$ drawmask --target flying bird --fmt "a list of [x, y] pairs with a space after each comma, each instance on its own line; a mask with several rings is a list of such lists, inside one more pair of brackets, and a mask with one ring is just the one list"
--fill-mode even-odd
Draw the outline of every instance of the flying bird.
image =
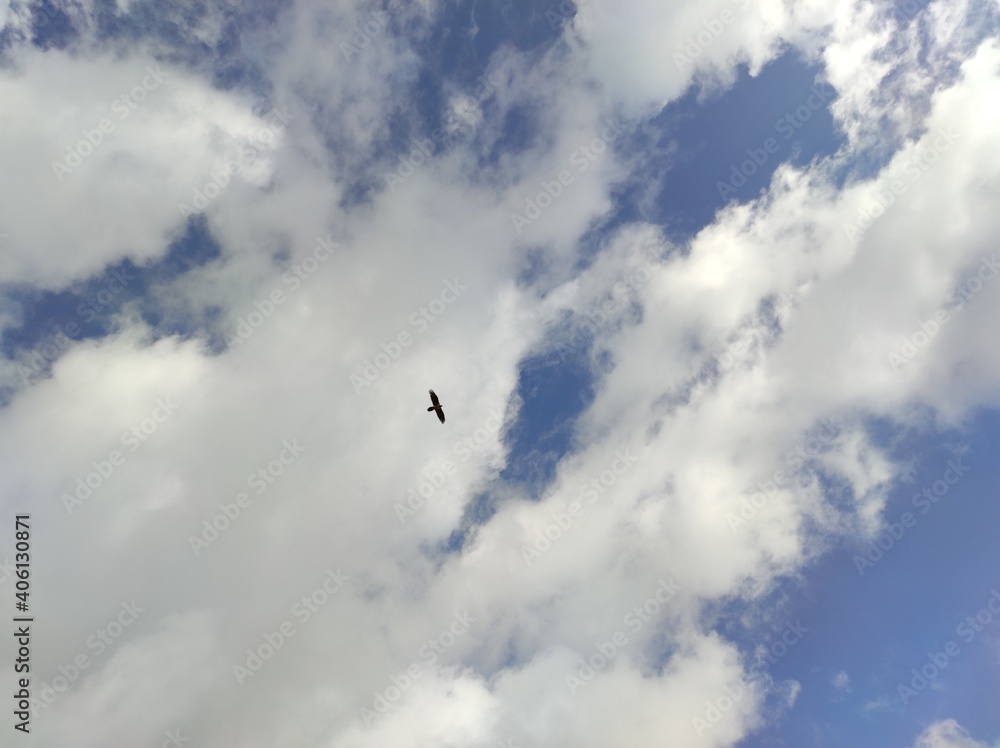
[[445, 415], [443, 411], [443, 407], [440, 403], [438, 397], [433, 390], [429, 390], [429, 395], [433, 406], [427, 408], [428, 411], [436, 411], [438, 418], [442, 424], [445, 423]]

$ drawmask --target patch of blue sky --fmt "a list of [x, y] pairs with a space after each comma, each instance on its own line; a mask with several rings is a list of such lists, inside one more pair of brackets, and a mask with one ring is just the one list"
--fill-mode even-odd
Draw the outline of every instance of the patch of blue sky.
[[[1000, 519], [1000, 503], [996, 499], [1000, 468], [991, 457], [1000, 438], [1000, 414], [983, 412], [962, 432], [929, 430], [900, 437], [887, 423], [879, 427], [893, 443], [896, 460], [916, 459], [914, 472], [893, 486], [884, 513], [886, 525], [896, 525], [895, 534], [880, 535], [881, 556], [861, 539], [848, 538], [804, 572], [801, 582], [789, 590], [788, 617], [801, 620], [811, 631], [767, 669], [777, 682], [793, 678], [803, 686], [795, 705], [776, 721], [739, 744], [745, 748], [770, 746], [911, 745], [927, 723], [954, 717], [975, 736], [986, 737], [1000, 733], [1000, 716], [990, 695], [1000, 692], [1000, 614], [978, 631], [965, 620], [985, 608], [994, 590], [1000, 589], [1000, 548], [995, 541]], [[911, 684], [914, 668], [934, 672], [929, 654], [939, 656], [951, 641], [959, 648], [955, 656], [904, 703], [898, 686]], [[950, 461], [969, 470], [939, 497]], [[835, 688], [832, 678], [842, 670], [850, 676], [846, 688]], [[736, 639], [743, 649], [753, 649], [754, 638]], [[870, 567], [857, 559], [868, 552], [876, 559]], [[903, 528], [902, 515], [912, 514], [912, 526]], [[968, 442], [972, 447], [961, 455], [961, 445]], [[925, 488], [935, 500], [926, 499]]]
[[[469, 177], [475, 182], [479, 173], [488, 183], [490, 170], [503, 156], [527, 150], [538, 136], [537, 117], [531, 103], [516, 104], [501, 115], [490, 103], [493, 87], [486, 76], [491, 57], [504, 44], [523, 51], [542, 48], [558, 39], [559, 27], [545, 16], [559, 5], [550, 1], [535, 4], [505, 3], [496, 4], [467, 0], [445, 8], [420, 35], [412, 34], [408, 40], [417, 56], [418, 69], [413, 83], [403, 91], [389, 122], [387, 135], [377, 140], [356, 169], [350, 170], [342, 205], [346, 207], [367, 201], [376, 193], [389, 187], [386, 174], [404, 167], [399, 159], [408, 157], [421, 142], [430, 144], [426, 149], [434, 156], [446, 152], [462, 138], [470, 138], [479, 153], [478, 169]], [[461, 123], [450, 122], [449, 96], [459, 92], [475, 100], [483, 109], [484, 117], [503, 116], [497, 137], [488, 142], [478, 139], [472, 128], [461, 128]], [[402, 27], [390, 15], [386, 28], [390, 34], [405, 35], [413, 31]], [[332, 136], [327, 145], [334, 151], [340, 146]], [[434, 137], [441, 132], [449, 133], [444, 137]]]
[[507, 465], [499, 476], [501, 480], [523, 486], [531, 499], [537, 500], [554, 477], [560, 459], [574, 448], [573, 430], [577, 416], [591, 403], [595, 394], [595, 376], [587, 364], [590, 352], [589, 343], [568, 350], [565, 355], [555, 356], [548, 352], [526, 359], [520, 368], [517, 396], [522, 402], [520, 417], [506, 432], [505, 443], [509, 451]]
[[[218, 39], [211, 46], [191, 31], [214, 9], [204, 5], [172, 6], [169, 13], [164, 13], [162, 4], [151, 2], [131, 2], [127, 13], [122, 13], [114, 2], [98, 3], [92, 8], [93, 33], [98, 42], [135, 41], [152, 38], [162, 41], [172, 50], [172, 59], [164, 64], [182, 64], [208, 72], [212, 85], [221, 90], [239, 89], [252, 92], [266, 102], [271, 97], [271, 85], [259, 49], [266, 37], [259, 29], [273, 26], [281, 10], [291, 6], [286, 2], [253, 2], [249, 0], [224, 2], [215, 11], [214, 20], [221, 20]], [[31, 42], [42, 50], [66, 48], [81, 36], [71, 15], [54, 0], [43, 0], [32, 7]], [[13, 31], [5, 28], [0, 34], [0, 51], [8, 45]]]
[[565, 356], [542, 354], [526, 359], [521, 365], [517, 393], [522, 403], [519, 416], [506, 430], [504, 440], [507, 457], [505, 466], [493, 483], [492, 488], [477, 495], [466, 507], [458, 527], [438, 550], [445, 553], [459, 552], [471, 538], [475, 528], [488, 522], [498, 509], [497, 495], [507, 492], [502, 487], [515, 488], [523, 500], [538, 501], [554, 479], [559, 461], [576, 447], [573, 430], [577, 418], [594, 398], [594, 375], [586, 364], [589, 348], [589, 339], [586, 344], [570, 349]]
[[[932, 37], [941, 31], [938, 21], [925, 11], [934, 3], [946, 8], [948, 3], [943, 0], [895, 0], [889, 5], [892, 16], [900, 25], [916, 28], [921, 45], [917, 57], [919, 63], [924, 66], [929, 66], [931, 62], [927, 55], [927, 50], [932, 47]], [[995, 3], [988, 0], [972, 0], [971, 4], [975, 9], [972, 16], [977, 20], [973, 27], [965, 29], [966, 33], [963, 43], [964, 48], [970, 51], [988, 38], [995, 37], [1000, 27], [1000, 10]], [[956, 56], [935, 60], [935, 78], [940, 88], [956, 78], [961, 62]]]
[[[221, 90], [237, 89], [251, 92], [263, 99], [269, 99], [271, 94], [270, 78], [265, 69], [266, 59], [260, 53], [267, 37], [260, 30], [276, 23], [282, 10], [292, 7], [288, 2], [254, 2], [249, 0], [219, 2], [211, 5], [172, 5], [169, 13], [164, 13], [162, 4], [151, 2], [132, 2], [127, 13], [120, 13], [114, 3], [100, 4], [94, 9], [95, 35], [100, 41], [121, 40], [135, 41], [147, 38], [157, 38], [169, 47], [175, 60], [196, 69], [210, 71], [209, 78], [213, 86]], [[209, 44], [202, 35], [191, 32], [211, 14], [213, 27], [217, 24], [218, 36]]]
[[[681, 98], [667, 106], [654, 120], [637, 134], [625, 139], [622, 148], [627, 152], [641, 151], [643, 167], [631, 176], [627, 195], [632, 198], [632, 213], [661, 226], [674, 241], [685, 241], [710, 223], [718, 210], [731, 201], [747, 202], [766, 189], [776, 168], [785, 161], [800, 166], [836, 152], [844, 141], [828, 111], [834, 90], [818, 81], [821, 69], [805, 65], [795, 52], [786, 52], [752, 78], [742, 66], [734, 85], [699, 102], [705, 93], [694, 86]], [[655, 200], [642, 200], [651, 192], [657, 196]]]
[[51, 0], [42, 0], [34, 6], [31, 24], [31, 40], [33, 44], [43, 50], [56, 49], [64, 49], [78, 36], [78, 32], [74, 26], [70, 17], [59, 4]]
[[[797, 127], [784, 121], [784, 131], [777, 129], [783, 118], [813, 94], [818, 70], [804, 67], [795, 55], [787, 54], [768, 67], [755, 79], [743, 73], [733, 88], [701, 104], [694, 90], [655, 119], [654, 128], [645, 128], [622, 139], [621, 148], [627, 152], [643, 147], [656, 148], [658, 138], [673, 138], [680, 153], [687, 154], [680, 162], [666, 152], [658, 159], [646, 159], [647, 168], [630, 180], [632, 184], [651, 179], [663, 184], [654, 215], [644, 215], [636, 198], [624, 186], [612, 214], [595, 223], [583, 241], [582, 265], [588, 264], [611, 231], [633, 216], [652, 220], [669, 230], [681, 228], [685, 235], [692, 235], [709, 223], [722, 203], [715, 182], [728, 176], [727, 164], [735, 164], [748, 148], [762, 148], [766, 138], [782, 139], [782, 132], [789, 132], [788, 143], [763, 164], [755, 176], [762, 188], [783, 157], [804, 164], [814, 157], [834, 152], [840, 144], [825, 104], [796, 119]], [[574, 423], [593, 396], [580, 397], [579, 389], [592, 394], [597, 379], [590, 367], [590, 344], [588, 339], [568, 357], [544, 353], [523, 362], [517, 395], [525, 402], [520, 419], [509, 435], [510, 458], [502, 479], [529, 485], [538, 496], [554, 475], [559, 460], [571, 446]], [[692, 190], [690, 180], [698, 183]]]
[[491, 57], [503, 44], [522, 50], [533, 49], [557, 38], [558, 34], [544, 18], [544, 10], [556, 4], [551, 2], [531, 3], [509, 2], [491, 3], [480, 0], [465, 0], [445, 9], [432, 28], [427, 38], [415, 47], [437, 77], [446, 79], [471, 92], [478, 84], [478, 80], [485, 72]]
[[[137, 302], [144, 321], [151, 326], [156, 337], [175, 334], [187, 337], [205, 329], [214, 312], [209, 312], [209, 320], [199, 320], [185, 316], [165, 316], [156, 306], [150, 291], [221, 257], [221, 249], [209, 230], [203, 216], [189, 218], [184, 235], [171, 244], [164, 258], [147, 265], [137, 265], [127, 258], [110, 265], [101, 272], [57, 291], [40, 290], [29, 286], [8, 286], [0, 291], [20, 308], [21, 325], [4, 329], [0, 342], [0, 351], [7, 359], [15, 359], [19, 353], [32, 351], [55, 334], [62, 334], [74, 341], [104, 337], [111, 332], [113, 317], [128, 303]], [[47, 370], [52, 361], [43, 356]]]
[[473, 539], [476, 528], [485, 525], [496, 512], [498, 507], [496, 496], [487, 490], [475, 495], [465, 508], [461, 519], [457, 528], [451, 532], [446, 540], [440, 543], [433, 550], [427, 549], [429, 557], [436, 558], [440, 554], [458, 554], [465, 548], [466, 544]]
[[[905, 64], [888, 71], [879, 85], [877, 95], [882, 101], [895, 102], [907, 100], [915, 118], [920, 120], [931, 111], [931, 98], [934, 92], [954, 85], [961, 74], [959, 56], [936, 59], [929, 58], [928, 50], [935, 48], [932, 36], [940, 31], [938, 23], [928, 11], [931, 0], [895, 0], [882, 6], [887, 18], [891, 18], [900, 28], [915, 32], [916, 40], [915, 61], [923, 71], [933, 71], [934, 84], [918, 94], [913, 91], [914, 83], [913, 70]], [[890, 162], [898, 150], [912, 140], [926, 134], [926, 128], [919, 128], [912, 132], [905, 132], [888, 114], [896, 108], [889, 106], [878, 124], [879, 137], [851, 155], [836, 175], [836, 187], [872, 178]], [[1000, 13], [994, 3], [978, 2], [978, 25], [963, 30], [963, 46], [969, 52], [1000, 29]], [[892, 40], [884, 55], [889, 62], [908, 59], [914, 45], [913, 39], [901, 34]]]
[[[622, 156], [636, 155], [633, 172], [612, 191], [612, 213], [594, 226], [598, 233], [630, 221], [644, 220], [661, 226], [671, 240], [682, 244], [711, 222], [719, 209], [732, 201], [749, 202], [766, 190], [776, 169], [784, 162], [800, 167], [835, 154], [847, 143], [828, 110], [836, 91], [822, 80], [822, 68], [817, 65], [806, 65], [796, 51], [788, 51], [766, 66], [757, 77], [751, 77], [743, 65], [733, 86], [709, 95], [696, 84], [649, 122], [622, 137], [613, 147]], [[893, 138], [850, 156], [831, 176], [837, 189], [847, 182], [871, 178], [886, 165], [904, 141]], [[927, 2], [901, 2], [886, 11], [905, 23], [917, 22]], [[984, 24], [975, 36], [978, 41], [989, 33], [996, 11], [984, 7]], [[958, 65], [953, 62], [948, 70], [939, 71], [950, 81], [958, 75]], [[887, 78], [886, 86], [893, 86], [905, 76], [898, 71]], [[927, 21], [921, 22], [925, 36]], [[497, 148], [491, 159], [503, 151]]]

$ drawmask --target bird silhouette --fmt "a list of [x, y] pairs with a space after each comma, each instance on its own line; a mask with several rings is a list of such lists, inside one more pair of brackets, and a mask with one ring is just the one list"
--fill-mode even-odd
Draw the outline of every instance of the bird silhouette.
[[429, 390], [429, 395], [433, 406], [427, 408], [428, 411], [436, 411], [438, 417], [441, 423], [445, 423], [445, 416], [442, 405], [440, 403], [437, 395], [433, 390]]

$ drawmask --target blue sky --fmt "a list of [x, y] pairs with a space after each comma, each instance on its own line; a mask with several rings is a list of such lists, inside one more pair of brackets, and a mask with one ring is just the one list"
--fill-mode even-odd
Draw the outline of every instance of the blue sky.
[[[29, 745], [157, 745], [179, 733], [196, 745], [409, 746], [902, 746], [948, 748], [1000, 747], [1000, 615], [997, 478], [1000, 295], [994, 287], [1000, 59], [996, 0], [815, 3], [787, 9], [749, 2], [397, 2], [31, 3], [0, 3], [0, 267], [0, 461], [6, 516], [31, 511], [35, 597]], [[446, 407], [444, 427], [425, 410], [432, 386]], [[130, 603], [142, 609], [126, 626], [117, 612]], [[9, 643], [0, 670], [14, 683]]]
[[[787, 613], [809, 627], [811, 633], [769, 669], [775, 679], [793, 678], [804, 683], [800, 701], [778, 726], [748, 739], [746, 745], [833, 745], [856, 739], [882, 744], [906, 744], [920, 728], [938, 719], [955, 718], [974, 734], [991, 735], [997, 731], [997, 716], [987, 696], [997, 688], [997, 672], [991, 661], [997, 642], [988, 625], [969, 643], [955, 628], [986, 605], [996, 585], [996, 551], [987, 540], [988, 529], [997, 522], [997, 504], [989, 499], [997, 473], [984, 449], [996, 435], [996, 414], [985, 414], [960, 431], [913, 435], [897, 446], [899, 457], [916, 460], [910, 483], [904, 483], [889, 496], [885, 514], [894, 523], [908, 510], [916, 521], [872, 567], [854, 561], [870, 547], [847, 539], [806, 572]], [[940, 652], [949, 640], [960, 644], [960, 653], [934, 682], [944, 687], [922, 689], [904, 705], [897, 686], [911, 681], [911, 668], [925, 665], [927, 652]], [[914, 496], [940, 479], [957, 452], [964, 452], [962, 460], [970, 472], [935, 504], [914, 504]], [[838, 693], [831, 680], [841, 670], [850, 676], [849, 692]]]

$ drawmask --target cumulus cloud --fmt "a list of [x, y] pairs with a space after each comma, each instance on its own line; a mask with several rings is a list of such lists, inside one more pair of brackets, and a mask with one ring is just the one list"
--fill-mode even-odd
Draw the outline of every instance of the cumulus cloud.
[[[3, 184], [0, 224], [8, 236], [0, 280], [57, 289], [96, 273], [126, 257], [139, 266], [161, 256], [187, 216], [223, 194], [265, 188], [273, 178], [273, 152], [281, 142], [286, 124], [254, 115], [247, 99], [214, 91], [208, 83], [145, 54], [130, 54], [125, 60], [108, 54], [81, 58], [69, 53], [28, 49], [19, 52], [0, 80], [3, 97], [9, 104], [1, 157], [19, 176]], [[45, 195], [46, 212], [34, 209], [39, 195]]]
[[914, 744], [914, 748], [988, 748], [988, 744], [976, 740], [960, 725], [953, 718], [936, 722], [928, 726], [920, 735]]
[[[982, 267], [995, 260], [1000, 47], [971, 33], [974, 2], [922, 11], [940, 30], [922, 40], [928, 54], [878, 63], [914, 31], [867, 3], [609, 3], [591, 0], [540, 50], [499, 49], [487, 68], [494, 91], [445, 95], [454, 137], [390, 186], [382, 177], [424, 135], [413, 109], [420, 54], [444, 8], [431, 2], [386, 10], [367, 5], [294, 3], [264, 33], [265, 92], [220, 86], [158, 39], [116, 47], [82, 24], [84, 41], [60, 51], [11, 42], [1, 71], [0, 160], [19, 176], [0, 188], [0, 231], [7, 234], [0, 283], [58, 291], [127, 257], [140, 266], [162, 259], [195, 212], [204, 218], [221, 256], [148, 288], [158, 310], [205, 321], [182, 337], [159, 334], [134, 303], [117, 310], [110, 335], [70, 344], [45, 375], [18, 384], [0, 426], [0, 469], [13, 488], [4, 509], [30, 507], [36, 529], [33, 582], [46, 611], [37, 621], [38, 739], [94, 746], [122, 736], [149, 743], [177, 728], [206, 745], [404, 746], [409, 745], [734, 745], [767, 721], [769, 696], [791, 708], [803, 686], [762, 677], [717, 623], [722, 602], [759, 603], [846, 533], [878, 531], [886, 496], [900, 469], [865, 428], [871, 415], [908, 423], [926, 409], [951, 424], [996, 401], [1000, 360], [989, 339], [1000, 301]], [[741, 63], [755, 74], [789, 44], [817, 63], [838, 93], [831, 110], [853, 147], [806, 166], [782, 165], [761, 198], [728, 206], [682, 247], [653, 225], [621, 221], [608, 227], [593, 257], [584, 257], [579, 242], [613, 206], [613, 192], [635, 160], [619, 139], [694, 85], [730, 86]], [[518, 388], [524, 359], [562, 348], [578, 352], [594, 385], [566, 450], [536, 500], [505, 477], [519, 417]], [[875, 173], [838, 182], [887, 115], [898, 126]], [[977, 745], [952, 721], [928, 727], [917, 746]], [[101, 648], [95, 643], [132, 599], [145, 611]], [[521, 147], [495, 155], [516, 112], [531, 122]], [[449, 421], [442, 427], [424, 410], [430, 385], [443, 397]], [[58, 691], [55, 679], [82, 654], [90, 664]], [[691, 41], [701, 50], [683, 65], [670, 56]], [[553, 199], [534, 219], [526, 209], [542, 192]], [[902, 76], [891, 102], [879, 93], [891, 75]], [[944, 307], [950, 316], [930, 333], [922, 326]], [[762, 614], [776, 629], [790, 623], [775, 611]], [[24, 321], [5, 308], [0, 319], [10, 329]], [[205, 25], [206, 45], [226, 35]], [[486, 496], [488, 517], [472, 510]]]

